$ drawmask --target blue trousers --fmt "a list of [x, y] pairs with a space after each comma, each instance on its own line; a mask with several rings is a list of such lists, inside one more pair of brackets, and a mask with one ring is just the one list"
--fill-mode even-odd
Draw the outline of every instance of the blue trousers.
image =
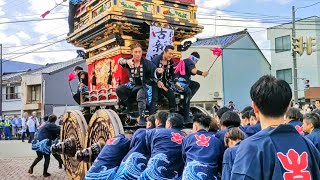
[[5, 138], [7, 141], [8, 137], [11, 141], [12, 139], [11, 127], [10, 126], [8, 127], [7, 125], [6, 127], [4, 127]]

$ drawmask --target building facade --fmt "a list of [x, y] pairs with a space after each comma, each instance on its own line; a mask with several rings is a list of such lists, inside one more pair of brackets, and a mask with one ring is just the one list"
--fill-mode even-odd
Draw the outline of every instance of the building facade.
[[[292, 22], [280, 25], [272, 27], [267, 29], [268, 38], [271, 44], [271, 54], [272, 74], [278, 78], [282, 79], [288, 82], [293, 90], [294, 84], [293, 69], [292, 46]], [[320, 87], [320, 55], [319, 51], [317, 51], [312, 53], [312, 55], [307, 55], [305, 51], [303, 56], [297, 55], [298, 85], [298, 97], [301, 103], [305, 101], [305, 91], [307, 91], [305, 81], [309, 80], [310, 89]], [[305, 43], [308, 36], [316, 38], [316, 49], [320, 48], [320, 17], [310, 17], [296, 21], [296, 37], [303, 37]]]
[[223, 48], [223, 54], [217, 60], [210, 71], [208, 77], [194, 76], [192, 79], [199, 82], [201, 86], [197, 94], [193, 97], [192, 101], [193, 105], [204, 106], [207, 110], [211, 110], [214, 104], [218, 104], [222, 106], [228, 105], [229, 101], [233, 101], [236, 105], [236, 109], [241, 110], [245, 107], [251, 105], [250, 89], [254, 82], [258, 80], [262, 75], [270, 74], [271, 66], [261, 51], [248, 32], [245, 30], [236, 33], [210, 38], [202, 39], [198, 39], [187, 51], [183, 53], [183, 57], [188, 57], [192, 52], [197, 51], [201, 55], [200, 60], [196, 65], [197, 69], [203, 71], [207, 71], [216, 58], [212, 53], [212, 48], [217, 46]]
[[[22, 111], [28, 112], [37, 111], [41, 117], [52, 114], [54, 107], [74, 106], [77, 105], [73, 98], [67, 78], [69, 73], [72, 72], [75, 66], [80, 66], [86, 69], [86, 65], [85, 60], [81, 58], [75, 59], [59, 63], [53, 64], [48, 65], [42, 68], [29, 73], [22, 76], [21, 87], [22, 107]], [[77, 87], [77, 82], [73, 82], [71, 85], [71, 87], [75, 92]]]

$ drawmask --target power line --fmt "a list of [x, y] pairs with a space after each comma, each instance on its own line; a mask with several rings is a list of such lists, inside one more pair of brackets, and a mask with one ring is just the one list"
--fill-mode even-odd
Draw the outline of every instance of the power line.
[[9, 59], [12, 60], [23, 56], [34, 52], [47, 47], [51, 46], [60, 42], [65, 41], [65, 39], [61, 40], [60, 40], [45, 46], [43, 46], [39, 48], [32, 50], [21, 55], [16, 56], [12, 58]]
[[[42, 51], [36, 51], [31, 53], [33, 54], [42, 53], [57, 52], [73, 51], [80, 50], [78, 49], [64, 49], [58, 50], [60, 49], [56, 50], [52, 50]], [[28, 52], [20, 52], [18, 53], [8, 53], [5, 55], [14, 55], [27, 53], [32, 54]]]
[[296, 12], [298, 9], [303, 9], [308, 8], [314, 6], [318, 4], [320, 4], [320, 0], [319, 2], [317, 2], [313, 4], [307, 6], [299, 7], [296, 8]]
[[[55, 39], [62, 36], [66, 35], [66, 33], [62, 33], [64, 34], [61, 34], [52, 38], [48, 39], [44, 41], [40, 41], [42, 42], [45, 42], [50, 40]], [[11, 53], [12, 53], [26, 49], [31, 47], [33, 46], [26, 46], [28, 47], [21, 48], [17, 50], [10, 52]], [[55, 41], [56, 42], [51, 42], [53, 43], [57, 42]], [[5, 55], [9, 54], [7, 53], [8, 54], [3, 54]], [[65, 40], [64, 38], [63, 40]], [[46, 44], [48, 44], [47, 42]]]
[[65, 19], [68, 17], [62, 17], [58, 18], [44, 19], [38, 19], [24, 20], [10, 21], [4, 22], [0, 22], [0, 24], [7, 24], [20, 23], [31, 22], [46, 21], [57, 20], [61, 19]]

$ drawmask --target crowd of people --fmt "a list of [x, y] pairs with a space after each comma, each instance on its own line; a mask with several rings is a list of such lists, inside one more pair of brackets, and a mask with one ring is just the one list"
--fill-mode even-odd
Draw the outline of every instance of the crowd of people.
[[[191, 80], [191, 76], [198, 75], [206, 77], [209, 73], [198, 70], [195, 65], [200, 59], [200, 55], [194, 51], [190, 56], [174, 65], [172, 61], [174, 47], [166, 46], [163, 53], [155, 57], [150, 61], [143, 58], [141, 45], [134, 43], [131, 47], [132, 59], [119, 59], [118, 63], [124, 68], [128, 69], [129, 77], [129, 83], [117, 87], [116, 92], [125, 113], [131, 111], [130, 104], [138, 103], [139, 119], [138, 126], [143, 127], [136, 131], [131, 140], [122, 135], [109, 139], [87, 174], [85, 179], [206, 179], [254, 179], [291, 179], [295, 177], [302, 177], [308, 179], [320, 179], [320, 136], [319, 129], [320, 119], [318, 110], [314, 109], [302, 111], [292, 104], [292, 92], [288, 83], [270, 76], [262, 76], [251, 88], [250, 93], [253, 105], [244, 108], [240, 113], [231, 100], [228, 107], [221, 107], [217, 105], [213, 108], [214, 118], [201, 114], [196, 115], [193, 119], [189, 118], [190, 100], [200, 87], [199, 83]], [[157, 110], [159, 98], [167, 98], [169, 102], [169, 113]], [[178, 114], [176, 109], [175, 93], [183, 94], [182, 105], [183, 111]], [[78, 72], [81, 90], [88, 85], [82, 80], [87, 80], [86, 75], [82, 78]], [[190, 134], [185, 128], [191, 126], [194, 131]], [[150, 116], [146, 118], [146, 110], [150, 111]], [[136, 99], [132, 99], [135, 95]]]
[[300, 110], [291, 105], [292, 92], [288, 83], [268, 75], [260, 78], [251, 88], [250, 93], [253, 105], [244, 108], [239, 114], [229, 107], [217, 108], [216, 119], [203, 114], [198, 114], [193, 118], [193, 133], [184, 130], [184, 117], [179, 114], [160, 111], [147, 118], [147, 126], [136, 131], [131, 140], [122, 135], [109, 139], [84, 179], [187, 179], [217, 179], [230, 180], [247, 179], [251, 180], [268, 179], [320, 179], [320, 119], [319, 110], [316, 109], [312, 112], [302, 114]]
[[3, 136], [5, 140], [12, 140], [12, 138], [17, 138], [18, 140], [22, 140], [22, 142], [25, 142], [25, 138], [28, 138], [28, 143], [31, 143], [34, 138], [34, 135], [38, 128], [40, 124], [40, 121], [37, 116], [37, 112], [32, 112], [32, 113], [31, 117], [26, 111], [21, 118], [17, 118], [19, 117], [15, 114], [13, 118], [8, 116], [4, 116], [4, 120], [0, 121], [0, 140], [1, 140]]

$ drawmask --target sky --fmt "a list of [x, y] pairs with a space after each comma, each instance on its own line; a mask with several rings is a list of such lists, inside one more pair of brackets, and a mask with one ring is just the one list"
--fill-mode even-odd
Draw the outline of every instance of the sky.
[[[3, 44], [3, 58], [18, 61], [43, 64], [59, 62], [69, 60], [77, 56], [75, 52], [76, 47], [64, 41], [52, 45], [53, 42], [65, 39], [68, 28], [67, 20], [68, 4], [67, 2], [52, 11], [45, 19], [60, 18], [63, 19], [29, 22], [12, 23], [16, 21], [22, 21], [36, 19], [40, 19], [41, 14], [55, 6], [55, 3], [59, 3], [63, 0], [0, 0], [0, 43]], [[196, 4], [199, 6], [197, 15], [199, 24], [201, 24], [205, 27], [202, 33], [196, 36], [200, 38], [217, 36], [240, 31], [247, 28], [250, 33], [270, 62], [270, 43], [267, 39], [267, 33], [266, 28], [272, 26], [291, 21], [291, 10], [292, 6], [301, 7], [319, 2], [319, 0], [222, 0], [196, 0]], [[320, 3], [314, 6], [297, 11], [297, 19], [312, 16], [320, 16]], [[24, 54], [33, 50], [35, 53]], [[49, 47], [43, 48], [45, 46]]]

